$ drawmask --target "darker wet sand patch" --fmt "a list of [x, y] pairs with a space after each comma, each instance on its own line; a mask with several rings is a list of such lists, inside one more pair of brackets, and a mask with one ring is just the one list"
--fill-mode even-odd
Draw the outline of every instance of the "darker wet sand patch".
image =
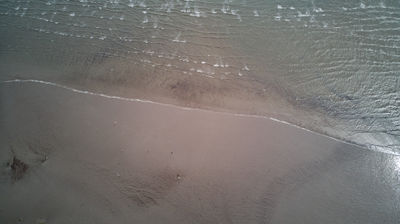
[[19, 159], [14, 156], [11, 163], [8, 164], [11, 169], [11, 176], [14, 181], [16, 181], [22, 178], [27, 171], [29, 167], [26, 163]]
[[[14, 139], [15, 142], [9, 145], [10, 150], [4, 155], [9, 158], [6, 163], [6, 167], [9, 168], [9, 175], [13, 182], [19, 181], [26, 175], [28, 171], [44, 163], [49, 159], [49, 155], [52, 150], [51, 148], [40, 144], [38, 141], [18, 140]], [[8, 174], [5, 175], [8, 176]]]

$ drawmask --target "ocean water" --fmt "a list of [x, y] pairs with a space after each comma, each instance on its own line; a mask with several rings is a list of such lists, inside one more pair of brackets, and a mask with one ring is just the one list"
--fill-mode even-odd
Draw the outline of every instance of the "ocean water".
[[[274, 114], [289, 122], [348, 141], [363, 145], [373, 150], [400, 153], [400, 1], [313, 1], [215, 0], [211, 1], [185, 0], [33, 0], [0, 0], [0, 76], [2, 80], [19, 77], [56, 81], [68, 79], [77, 82], [99, 81], [111, 85], [130, 85], [135, 89], [150, 89], [164, 88], [163, 84], [177, 78], [186, 80], [169, 86], [173, 89], [181, 88], [186, 91], [175, 91], [172, 97], [187, 94], [197, 88], [196, 94], [205, 95], [210, 91], [216, 99], [240, 92], [243, 101], [252, 101], [255, 95], [258, 103], [252, 110], [256, 113]], [[186, 100], [198, 99], [190, 93]], [[205, 80], [206, 85], [198, 85], [199, 80]], [[242, 92], [250, 92], [244, 98]]]

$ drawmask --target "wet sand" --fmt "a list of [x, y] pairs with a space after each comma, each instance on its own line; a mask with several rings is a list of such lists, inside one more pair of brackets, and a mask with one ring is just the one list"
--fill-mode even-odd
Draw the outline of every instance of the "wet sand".
[[[1, 83], [0, 88], [0, 163], [2, 167], [0, 175], [0, 223], [7, 223], [225, 223], [397, 223], [400, 219], [400, 192], [399, 188], [400, 172], [400, 158], [392, 155], [371, 151], [265, 118], [243, 117], [230, 114], [188, 109], [143, 102], [131, 102], [75, 92], [57, 87], [35, 83]], [[14, 157], [27, 166], [26, 170], [18, 169]]]

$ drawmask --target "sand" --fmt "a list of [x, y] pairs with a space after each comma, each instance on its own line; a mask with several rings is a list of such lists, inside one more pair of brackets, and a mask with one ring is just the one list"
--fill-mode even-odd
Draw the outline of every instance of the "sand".
[[[65, 89], [39, 83], [0, 83], [0, 223], [397, 223], [400, 219], [400, 157], [368, 150], [265, 118], [239, 116], [232, 114], [190, 109], [144, 102], [134, 102], [75, 92]], [[15, 158], [29, 168], [16, 170]]]

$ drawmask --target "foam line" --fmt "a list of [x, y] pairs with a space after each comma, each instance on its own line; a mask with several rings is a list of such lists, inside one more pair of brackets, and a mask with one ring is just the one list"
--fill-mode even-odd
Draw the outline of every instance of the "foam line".
[[52, 86], [68, 90], [76, 93], [97, 96], [110, 99], [132, 102], [136, 102], [153, 104], [170, 107], [183, 110], [195, 111], [199, 111], [211, 113], [215, 113], [233, 116], [243, 117], [247, 118], [266, 119], [283, 124], [287, 125], [304, 130], [311, 133], [331, 139], [335, 141], [352, 145], [378, 152], [399, 156], [400, 156], [400, 153], [392, 152], [392, 151], [380, 148], [375, 148], [369, 147], [365, 145], [358, 144], [340, 139], [327, 135], [313, 131], [297, 125], [275, 118], [266, 116], [258, 115], [245, 114], [224, 112], [215, 111], [197, 108], [193, 108], [157, 102], [143, 99], [122, 97], [118, 96], [109, 95], [102, 93], [91, 92], [91, 91], [77, 89], [63, 85], [47, 81], [31, 79], [15, 79], [11, 80], [2, 81], [1, 83], [35, 83]]

